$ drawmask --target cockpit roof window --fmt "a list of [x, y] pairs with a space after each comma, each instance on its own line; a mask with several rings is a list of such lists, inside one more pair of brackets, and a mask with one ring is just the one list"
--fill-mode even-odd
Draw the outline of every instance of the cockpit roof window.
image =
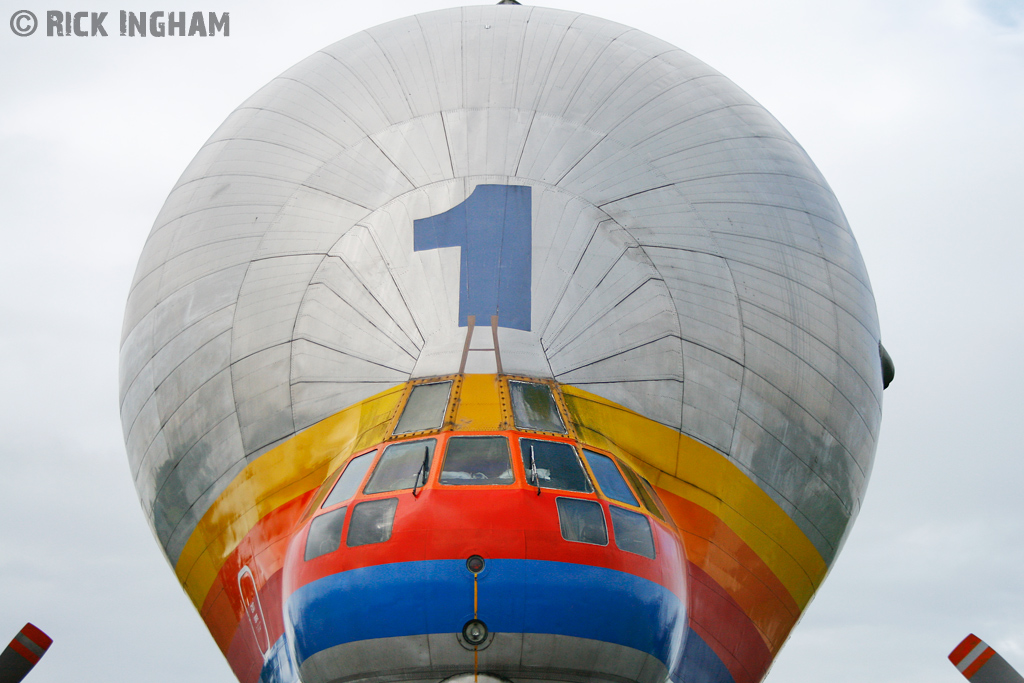
[[442, 425], [447, 409], [452, 384], [451, 380], [440, 382], [416, 385], [411, 392], [394, 431], [396, 435], [439, 429]]
[[566, 429], [558, 410], [551, 388], [545, 384], [511, 380], [509, 384], [509, 388], [514, 419], [516, 428], [566, 434]]

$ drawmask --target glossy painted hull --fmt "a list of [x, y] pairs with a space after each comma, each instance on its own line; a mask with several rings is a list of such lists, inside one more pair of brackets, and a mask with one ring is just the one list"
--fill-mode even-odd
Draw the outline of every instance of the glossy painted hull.
[[[323, 683], [335, 680], [378, 680], [382, 677], [399, 676], [435, 681], [475, 669], [510, 678], [526, 677], [556, 680], [571, 669], [597, 679], [616, 675], [611, 671], [588, 668], [582, 653], [634, 651], [633, 659], [646, 663], [649, 680], [664, 680], [668, 665], [678, 668], [685, 625], [685, 607], [680, 599], [662, 586], [623, 572], [578, 564], [524, 560], [492, 560], [479, 586], [479, 614], [494, 636], [474, 662], [474, 650], [461, 646], [457, 636], [473, 614], [473, 581], [462, 559], [428, 562], [391, 564], [339, 573], [306, 586], [289, 598], [285, 614], [294, 622], [295, 649], [303, 681]], [[378, 657], [359, 659], [345, 655], [355, 649], [344, 647], [362, 640], [394, 640], [394, 645], [381, 642]], [[594, 665], [613, 657], [597, 655]]]
[[[303, 673], [303, 680], [376, 680], [388, 674], [370, 654], [350, 656], [362, 639], [382, 646], [384, 660], [397, 657], [396, 680], [440, 680], [472, 664], [472, 653], [458, 646], [456, 634], [472, 613], [472, 575], [465, 569], [465, 558], [477, 553], [493, 561], [481, 581], [481, 614], [492, 613], [501, 659], [484, 658], [485, 672], [574, 681], [555, 664], [514, 666], [528, 639], [534, 652], [548, 635], [561, 644], [555, 659], [606, 661], [592, 653], [607, 645], [630, 661], [647, 662], [644, 677], [683, 680], [736, 681], [759, 681], [801, 612], [800, 602], [814, 591], [808, 572], [818, 571], [810, 543], [767, 496], [717, 454], [605, 400], [563, 386], [565, 401], [582, 443], [627, 457], [638, 450], [650, 456], [687, 445], [687, 479], [661, 473], [652, 480], [677, 529], [657, 524], [659, 557], [665, 559], [678, 547], [674, 575], [663, 574], [664, 564], [605, 547], [566, 543], [559, 535], [553, 495], [523, 488], [508, 491], [430, 490], [400, 493], [394, 536], [388, 543], [345, 549], [309, 562], [300, 561], [309, 521], [304, 515], [315, 489], [348, 455], [336, 449], [346, 443], [349, 454], [363, 450], [386, 435], [386, 422], [373, 427], [374, 415], [393, 413], [403, 392], [395, 389], [333, 417], [261, 458], [235, 489], [215, 504], [201, 531], [221, 538], [249, 527], [215, 573], [213, 547], [195, 536], [198, 558], [186, 553], [178, 570], [241, 682], [281, 678], [281, 671], [318, 671], [325, 666], [332, 674]], [[260, 651], [233, 580], [244, 566], [252, 567], [271, 639], [282, 641], [266, 659]], [[469, 427], [498, 427], [487, 417], [485, 395], [495, 378], [469, 376], [463, 389], [462, 419]], [[231, 509], [243, 508], [251, 495], [262, 501], [266, 514], [231, 518]], [[542, 581], [526, 584], [509, 566], [553, 567], [539, 571]], [[289, 476], [311, 488], [288, 500]], [[443, 635], [449, 656], [431, 660]], [[336, 661], [376, 661], [348, 670]], [[282, 640], [286, 632], [294, 635], [293, 656]], [[619, 676], [614, 668], [586, 674]], [[582, 591], [566, 590], [575, 581], [583, 583]]]

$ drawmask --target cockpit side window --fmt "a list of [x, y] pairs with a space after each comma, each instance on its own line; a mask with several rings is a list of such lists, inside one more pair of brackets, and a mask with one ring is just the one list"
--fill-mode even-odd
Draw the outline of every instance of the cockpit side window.
[[613, 505], [609, 506], [616, 545], [620, 549], [653, 559], [656, 555], [650, 524], [646, 516]]
[[398, 498], [388, 498], [360, 502], [354, 507], [349, 526], [347, 545], [351, 547], [386, 542], [391, 538], [394, 520], [398, 502]]
[[606, 497], [633, 506], [640, 507], [639, 503], [614, 463], [610, 457], [585, 449], [584, 453], [590, 467], [602, 491]]
[[341, 537], [346, 515], [347, 505], [328, 512], [313, 519], [308, 532], [304, 554], [305, 561], [309, 561], [323, 555], [336, 551], [340, 547]]
[[633, 485], [634, 490], [639, 494], [643, 501], [645, 507], [649, 512], [662, 521], [666, 521], [665, 517], [660, 507], [652, 497], [653, 491], [643, 486], [646, 482], [641, 480], [641, 478], [628, 467], [623, 467], [623, 471], [627, 478]]
[[604, 516], [601, 504], [595, 501], [571, 498], [557, 497], [556, 502], [559, 518], [561, 536], [568, 541], [601, 545], [607, 545], [608, 539]]
[[439, 480], [440, 485], [507, 485], [515, 482], [507, 438], [500, 436], [457, 436], [449, 439]]
[[674, 526], [675, 524], [668, 509], [659, 495], [658, 495], [653, 486], [646, 478], [641, 477], [641, 482], [648, 495], [652, 500], [655, 506], [653, 513], [656, 517], [669, 524]]
[[591, 493], [593, 488], [574, 448], [567, 443], [527, 439], [520, 439], [520, 449], [528, 485], [546, 488]]
[[551, 388], [546, 384], [517, 381], [509, 381], [509, 389], [515, 425], [517, 429], [523, 429], [553, 432], [565, 435], [566, 429], [558, 410]]
[[376, 451], [372, 451], [356, 457], [350, 460], [340, 478], [323, 504], [323, 508], [331, 507], [352, 497], [357, 491], [373, 461]]
[[390, 444], [385, 450], [364, 489], [364, 494], [374, 494], [412, 488], [421, 485], [428, 478], [433, 451], [436, 443], [435, 438], [415, 441]]

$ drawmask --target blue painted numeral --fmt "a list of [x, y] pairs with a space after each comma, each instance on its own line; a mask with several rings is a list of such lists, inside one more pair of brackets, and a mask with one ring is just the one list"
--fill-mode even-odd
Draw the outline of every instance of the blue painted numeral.
[[461, 247], [459, 326], [466, 327], [469, 314], [476, 316], [477, 324], [488, 325], [491, 315], [497, 315], [500, 327], [530, 331], [531, 327], [532, 214], [530, 186], [478, 185], [466, 200], [444, 213], [414, 221], [414, 251], [421, 251], [447, 247]]

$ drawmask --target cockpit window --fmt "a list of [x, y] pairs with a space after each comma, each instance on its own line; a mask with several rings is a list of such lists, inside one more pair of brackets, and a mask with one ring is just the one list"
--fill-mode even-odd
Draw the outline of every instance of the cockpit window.
[[309, 561], [323, 555], [336, 551], [340, 547], [341, 537], [346, 515], [347, 506], [333, 510], [313, 519], [311, 523], [307, 538], [304, 555], [305, 561]]
[[614, 506], [609, 506], [616, 545], [620, 549], [654, 559], [656, 554], [649, 520], [644, 515]]
[[655, 507], [652, 511], [653, 514], [664, 522], [674, 525], [674, 521], [671, 518], [671, 514], [666, 506], [649, 481], [645, 478], [641, 477], [641, 482], [648, 496], [652, 501]]
[[441, 427], [447, 408], [452, 382], [448, 381], [417, 385], [412, 390], [393, 433], [397, 435], [429, 430], [436, 430]]
[[327, 508], [347, 500], [353, 496], [357, 491], [373, 461], [373, 457], [377, 452], [372, 451], [351, 459], [343, 473], [322, 507]]
[[604, 516], [601, 505], [595, 501], [559, 497], [556, 501], [559, 518], [561, 534], [564, 540], [599, 545], [607, 545], [608, 539]]
[[639, 503], [610, 457], [584, 449], [585, 456], [596, 479], [604, 495], [611, 499], [634, 506], [639, 507]]
[[416, 441], [391, 444], [383, 453], [364, 490], [364, 494], [373, 494], [405, 489], [411, 489], [415, 486], [421, 486], [429, 475], [432, 454], [436, 443], [435, 438]]
[[593, 489], [574, 448], [566, 443], [526, 439], [520, 439], [521, 453], [528, 485], [547, 488], [590, 493]]
[[508, 485], [514, 481], [509, 448], [507, 438], [499, 436], [463, 436], [449, 438], [439, 483], [447, 485]]
[[546, 384], [517, 381], [508, 381], [514, 420], [516, 428], [559, 433], [565, 434], [566, 430], [559, 413], [550, 387]]
[[656, 495], [648, 484], [645, 488], [646, 480], [642, 479], [628, 467], [624, 467], [623, 470], [627, 478], [633, 484], [633, 488], [638, 492], [644, 503], [644, 507], [656, 517], [662, 521], [666, 521], [663, 513], [661, 507], [657, 504], [652, 496]]
[[347, 545], [351, 547], [386, 542], [391, 538], [395, 514], [398, 502], [398, 498], [390, 498], [359, 502], [354, 508], [349, 527]]

